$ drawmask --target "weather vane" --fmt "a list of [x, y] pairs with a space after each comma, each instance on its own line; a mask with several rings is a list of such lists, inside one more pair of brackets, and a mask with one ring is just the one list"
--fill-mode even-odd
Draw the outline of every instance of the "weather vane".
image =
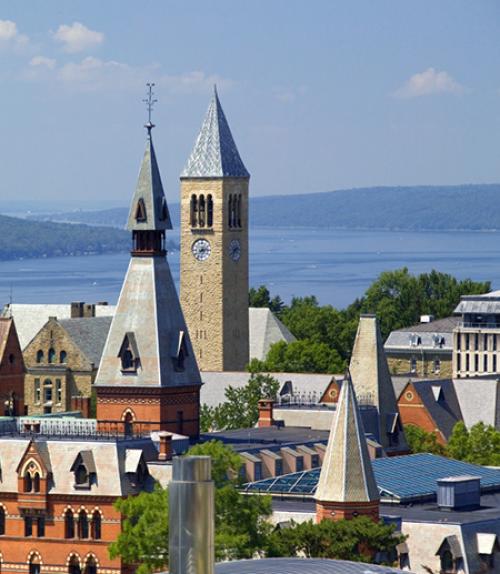
[[151, 120], [152, 111], [155, 103], [157, 103], [157, 99], [154, 99], [154, 94], [153, 89], [155, 85], [154, 83], [147, 83], [147, 98], [143, 99], [143, 101], [146, 105], [148, 113], [148, 121], [145, 125], [148, 131], [149, 136], [154, 125]]

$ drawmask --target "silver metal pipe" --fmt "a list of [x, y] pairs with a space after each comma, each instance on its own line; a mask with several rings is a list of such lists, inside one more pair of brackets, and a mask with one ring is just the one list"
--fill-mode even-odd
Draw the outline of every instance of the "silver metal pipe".
[[173, 458], [173, 473], [172, 480], [169, 485], [169, 574], [214, 574], [214, 484], [211, 478], [211, 458], [207, 456], [185, 456]]

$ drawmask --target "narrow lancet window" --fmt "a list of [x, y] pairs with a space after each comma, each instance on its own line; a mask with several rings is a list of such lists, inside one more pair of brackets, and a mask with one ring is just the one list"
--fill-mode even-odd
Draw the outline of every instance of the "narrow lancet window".
[[207, 197], [207, 226], [212, 228], [213, 224], [213, 199], [211, 194], [210, 193]]
[[190, 206], [190, 214], [191, 226], [196, 228], [197, 224], [198, 212], [198, 204], [197, 197], [194, 193], [191, 197]]
[[198, 215], [198, 219], [199, 227], [204, 227], [205, 225], [205, 198], [203, 194], [199, 197]]

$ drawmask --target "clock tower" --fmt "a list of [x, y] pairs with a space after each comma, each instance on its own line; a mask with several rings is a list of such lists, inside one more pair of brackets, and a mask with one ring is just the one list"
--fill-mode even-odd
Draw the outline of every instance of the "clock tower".
[[220, 371], [243, 370], [249, 361], [248, 250], [248, 189], [250, 176], [241, 159], [215, 89], [214, 93], [193, 150], [181, 175], [181, 264], [180, 299], [199, 366], [203, 371]]

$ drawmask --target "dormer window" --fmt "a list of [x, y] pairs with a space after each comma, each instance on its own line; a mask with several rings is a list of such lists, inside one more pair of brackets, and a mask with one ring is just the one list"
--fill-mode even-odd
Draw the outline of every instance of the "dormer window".
[[118, 355], [121, 361], [121, 371], [124, 373], [136, 373], [140, 365], [140, 360], [138, 348], [134, 333], [130, 332], [125, 334], [125, 336]]
[[185, 335], [185, 331], [180, 331], [178, 339], [175, 343], [172, 350], [172, 359], [175, 372], [181, 372], [185, 370], [185, 360], [188, 355]]
[[74, 489], [90, 489], [96, 478], [96, 469], [92, 451], [80, 451], [75, 460], [70, 470], [74, 473]]
[[160, 221], [166, 221], [168, 218], [168, 209], [165, 197], [162, 197], [161, 202], [160, 211], [160, 215], [159, 217]]
[[140, 223], [141, 222], [146, 222], [147, 219], [146, 208], [144, 201], [141, 197], [137, 203], [135, 215], [136, 222]]

